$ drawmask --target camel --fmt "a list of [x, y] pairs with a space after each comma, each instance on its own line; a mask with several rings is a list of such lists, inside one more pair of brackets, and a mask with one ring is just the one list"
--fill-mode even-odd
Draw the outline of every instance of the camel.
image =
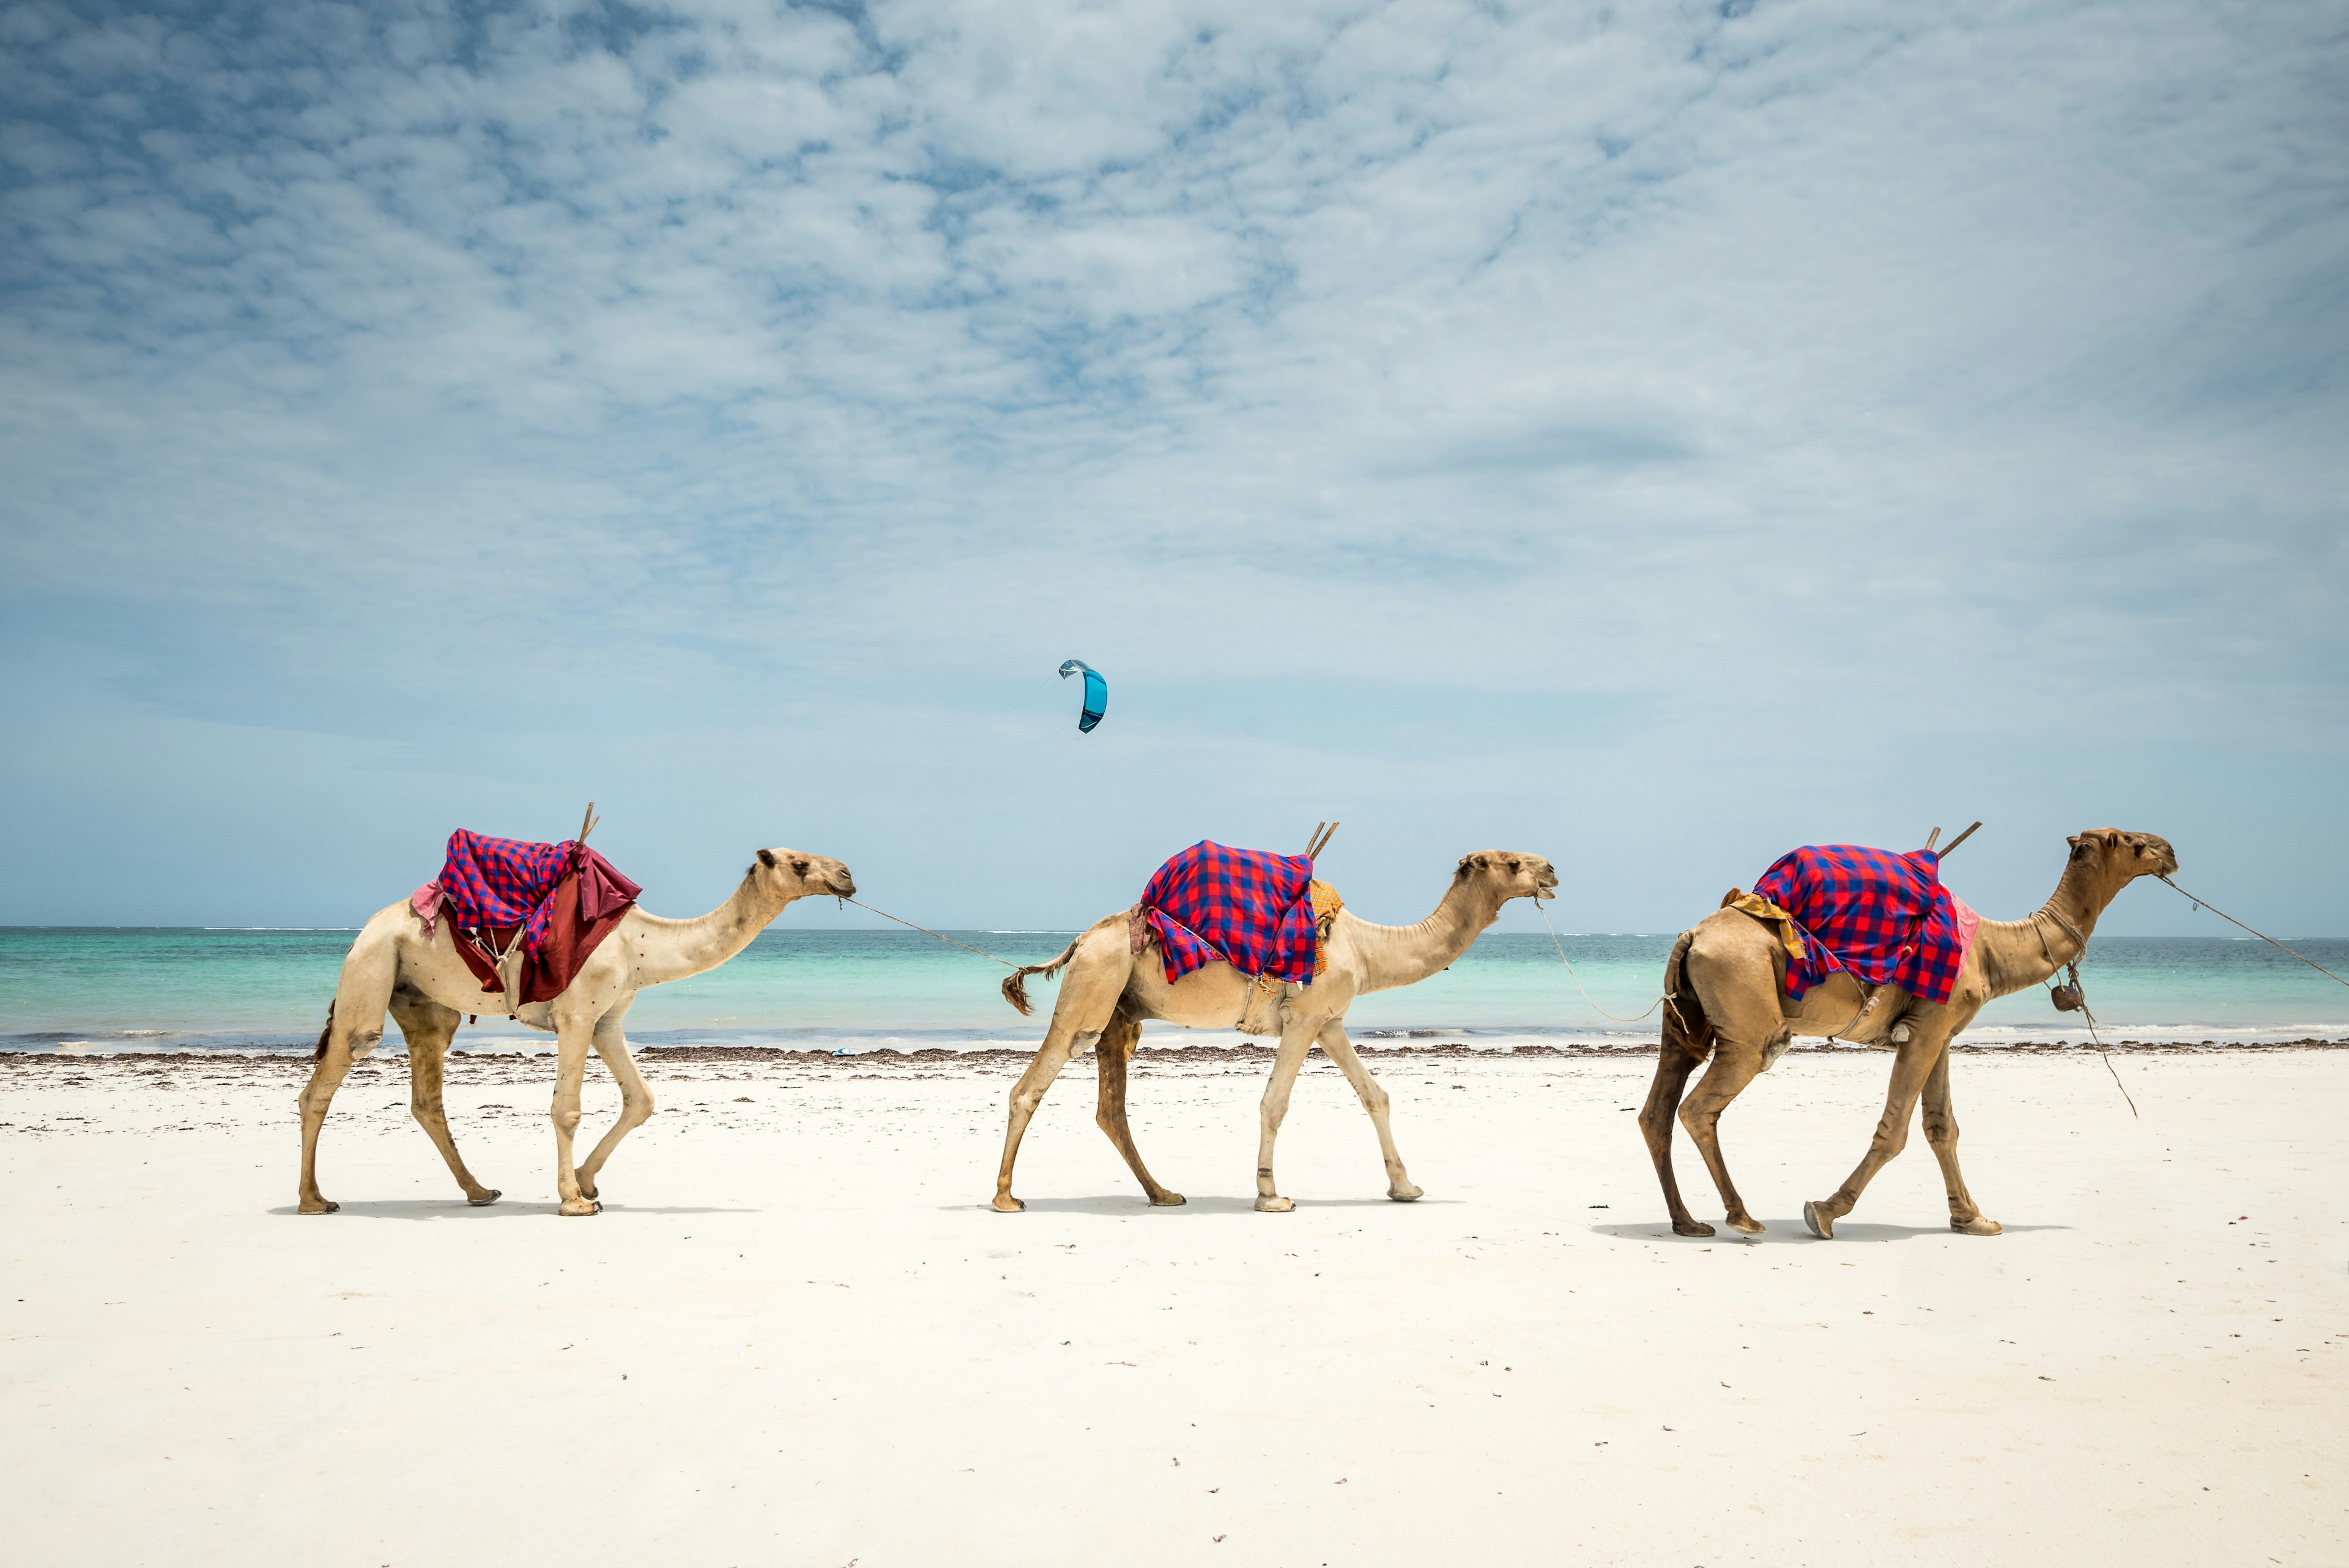
[[1071, 1057], [1091, 1048], [1096, 1054], [1099, 1091], [1096, 1121], [1131, 1168], [1153, 1206], [1181, 1206], [1186, 1199], [1159, 1184], [1146, 1168], [1128, 1127], [1125, 1105], [1126, 1071], [1144, 1019], [1279, 1035], [1280, 1043], [1262, 1102], [1256, 1210], [1282, 1213], [1295, 1208], [1272, 1179], [1274, 1146], [1295, 1078], [1310, 1047], [1318, 1042], [1346, 1075], [1374, 1125], [1388, 1177], [1388, 1197], [1408, 1202], [1423, 1195], [1410, 1180], [1390, 1129], [1388, 1096], [1364, 1066], [1342, 1028], [1343, 1017], [1355, 996], [1413, 984], [1451, 965], [1516, 897], [1553, 898], [1559, 881], [1548, 859], [1495, 850], [1464, 856], [1436, 909], [1415, 926], [1374, 925], [1340, 908], [1320, 941], [1328, 966], [1309, 986], [1251, 980], [1225, 962], [1211, 962], [1169, 985], [1156, 945], [1133, 954], [1126, 910], [1100, 920], [1048, 964], [1022, 967], [1002, 983], [1005, 996], [1023, 1015], [1029, 1012], [1023, 977], [1068, 971], [1041, 1046], [1010, 1093], [1009, 1122], [992, 1208], [1016, 1213], [1026, 1206], [1011, 1193], [1013, 1168], [1024, 1132], [1044, 1095]]
[[[761, 849], [732, 897], [708, 914], [690, 919], [665, 919], [631, 906], [564, 991], [551, 1001], [523, 1004], [510, 1014], [526, 1026], [557, 1035], [557, 1067], [553, 1106], [561, 1214], [576, 1217], [599, 1213], [597, 1175], [624, 1137], [653, 1115], [654, 1100], [629, 1053], [621, 1023], [638, 990], [717, 969], [740, 951], [790, 904], [802, 897], [854, 894], [849, 869], [835, 859], [780, 849]], [[462, 1015], [506, 1010], [503, 996], [487, 992], [460, 958], [446, 919], [428, 936], [422, 919], [405, 898], [368, 919], [344, 961], [313, 1074], [300, 1098], [303, 1134], [298, 1210], [305, 1214], [334, 1213], [339, 1206], [323, 1197], [315, 1176], [317, 1137], [336, 1090], [350, 1068], [381, 1040], [387, 1007], [398, 1023], [410, 1056], [411, 1113], [430, 1137], [471, 1205], [488, 1206], [502, 1194], [478, 1182], [460, 1157], [448, 1128], [442, 1100], [443, 1059]], [[574, 1170], [573, 1151], [586, 1054], [591, 1044], [620, 1085], [624, 1106], [613, 1127]]]
[[[1680, 937], [1667, 963], [1662, 1044], [1656, 1075], [1639, 1121], [1657, 1170], [1675, 1234], [1706, 1238], [1714, 1229], [1693, 1219], [1682, 1199], [1671, 1165], [1671, 1126], [1675, 1112], [1705, 1160], [1735, 1231], [1762, 1233], [1734, 1188], [1720, 1150], [1716, 1125], [1726, 1107], [1757, 1074], [1774, 1065], [1795, 1036], [1839, 1038], [1896, 1051], [1886, 1106], [1865, 1157], [1832, 1197], [1804, 1204], [1805, 1220], [1815, 1236], [1827, 1241], [1878, 1171], [1905, 1147], [1911, 1115], [1922, 1096], [1924, 1134], [1942, 1169], [1952, 1231], [1975, 1236], [1998, 1235], [2002, 1227], [1981, 1213], [1963, 1180], [1956, 1153], [1959, 1131], [1951, 1103], [1949, 1046], [1987, 1001], [2043, 982], [2081, 955], [2101, 913], [2127, 884], [2143, 875], [2168, 876], [2178, 868], [2171, 846], [2159, 836], [2102, 827], [2069, 837], [2070, 857], [2055, 890], [2038, 912], [2021, 921], [1981, 920], [1948, 1002], [1934, 1005], [1889, 984], [1866, 996], [1851, 973], [1837, 971], [1791, 1007], [1782, 1002], [1783, 950], [1771, 929], [1736, 909], [1722, 908]], [[1687, 1076], [1710, 1056], [1713, 1063], [1684, 1106], [1681, 1101]]]

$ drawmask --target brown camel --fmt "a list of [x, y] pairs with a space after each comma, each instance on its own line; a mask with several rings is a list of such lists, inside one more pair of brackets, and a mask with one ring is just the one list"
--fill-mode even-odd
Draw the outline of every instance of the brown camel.
[[1374, 925], [1340, 908], [1320, 940], [1329, 966], [1309, 986], [1251, 981], [1226, 963], [1212, 962], [1169, 984], [1155, 944], [1137, 956], [1131, 951], [1127, 911], [1098, 921], [1050, 964], [1021, 968], [1003, 983], [1006, 998], [1026, 1014], [1024, 976], [1068, 971], [1043, 1044], [1013, 1089], [994, 1209], [1017, 1212], [1026, 1206], [1011, 1193], [1013, 1168], [1024, 1131], [1046, 1091], [1072, 1055], [1090, 1048], [1096, 1054], [1099, 1087], [1097, 1120], [1156, 1207], [1183, 1204], [1184, 1197], [1161, 1186], [1147, 1170], [1128, 1128], [1125, 1106], [1126, 1071], [1144, 1019], [1279, 1035], [1280, 1042], [1262, 1104], [1256, 1210], [1275, 1213], [1293, 1210], [1293, 1200], [1278, 1194], [1273, 1179], [1274, 1145], [1297, 1075], [1309, 1048], [1318, 1042], [1348, 1077], [1374, 1125], [1389, 1177], [1388, 1197], [1406, 1202], [1423, 1195], [1409, 1179], [1388, 1125], [1388, 1096], [1361, 1061], [1342, 1028], [1342, 1017], [1355, 996], [1413, 983], [1454, 963], [1513, 898], [1553, 898], [1558, 878], [1547, 858], [1497, 850], [1463, 857], [1443, 900], [1428, 918], [1409, 928]]
[[[624, 1137], [653, 1114], [653, 1098], [628, 1051], [621, 1023], [638, 990], [715, 969], [740, 952], [791, 903], [802, 897], [854, 894], [854, 879], [841, 861], [784, 849], [761, 849], [734, 894], [716, 909], [691, 919], [669, 919], [630, 907], [563, 992], [548, 1002], [523, 1003], [511, 1013], [517, 1023], [557, 1036], [553, 1116], [556, 1146], [556, 1183], [564, 1216], [598, 1213], [596, 1175]], [[329, 1214], [339, 1206], [322, 1196], [315, 1173], [318, 1135], [336, 1088], [350, 1068], [382, 1039], [387, 1007], [399, 1024], [410, 1058], [412, 1109], [472, 1205], [492, 1204], [502, 1193], [477, 1182], [461, 1160], [448, 1129], [441, 1088], [444, 1058], [460, 1018], [468, 1012], [505, 1012], [503, 996], [487, 992], [460, 957], [449, 919], [439, 920], [431, 932], [406, 898], [369, 919], [344, 961], [312, 1077], [303, 1092], [299, 1211]], [[624, 1105], [616, 1123], [575, 1170], [572, 1156], [586, 1056], [591, 1045], [621, 1085]]]
[[[1852, 974], [1837, 971], [1790, 1007], [1783, 1002], [1784, 949], [1764, 924], [1735, 909], [1720, 909], [1679, 939], [1667, 963], [1662, 1044], [1656, 1076], [1640, 1119], [1676, 1234], [1711, 1237], [1714, 1228], [1692, 1219], [1682, 1199], [1671, 1166], [1671, 1127], [1675, 1111], [1703, 1158], [1724, 1203], [1727, 1222], [1741, 1232], [1762, 1233], [1732, 1182], [1719, 1147], [1716, 1124], [1733, 1099], [1785, 1051], [1794, 1036], [1835, 1037], [1897, 1051], [1885, 1109], [1866, 1156], [1830, 1198], [1804, 1204], [1805, 1220], [1815, 1235], [1828, 1240], [1878, 1169], [1901, 1151], [1920, 1096], [1924, 1133], [1944, 1176], [1952, 1230], [1969, 1235], [1998, 1235], [2002, 1226], [1981, 1214], [1963, 1181], [1957, 1157], [1958, 1127], [1951, 1106], [1949, 1045], [1987, 1001], [2043, 982], [2081, 954], [2102, 910], [2137, 877], [2174, 873], [2178, 867], [2169, 843], [2158, 836], [2105, 828], [2073, 836], [2069, 860], [2054, 895], [2027, 920], [1981, 922], [1948, 1002], [1934, 1005], [1890, 985], [1867, 994]], [[1690, 1072], [1711, 1056], [1712, 1064], [1684, 1106], [1681, 1096]]]

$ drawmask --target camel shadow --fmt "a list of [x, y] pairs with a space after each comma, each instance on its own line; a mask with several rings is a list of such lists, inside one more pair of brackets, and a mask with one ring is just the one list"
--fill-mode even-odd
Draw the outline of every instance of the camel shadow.
[[[460, 1200], [413, 1199], [406, 1200], [345, 1200], [333, 1215], [304, 1217], [316, 1219], [351, 1218], [410, 1221], [482, 1221], [509, 1217], [561, 1218], [559, 1202], [503, 1201], [477, 1208]], [[697, 1206], [657, 1206], [607, 1203], [601, 1217], [631, 1214], [653, 1215], [749, 1214], [763, 1210]], [[265, 1211], [274, 1216], [299, 1216], [298, 1207], [283, 1205]]]
[[[1174, 1216], [1256, 1214], [1253, 1196], [1188, 1195], [1185, 1204], [1154, 1209], [1135, 1194], [1070, 1198], [1026, 1199], [1028, 1212], [1102, 1214], [1126, 1218], [1137, 1213], [1154, 1213]], [[1463, 1200], [1423, 1198], [1404, 1205], [1382, 1197], [1358, 1199], [1295, 1199], [1296, 1211], [1330, 1209], [1456, 1206]], [[941, 1204], [940, 1212], [959, 1212], [974, 1209], [995, 1213], [988, 1202]]]
[[[1643, 1223], [1623, 1222], [1589, 1225], [1588, 1231], [1618, 1240], [1661, 1241], [1698, 1245], [1727, 1244], [1766, 1245], [1791, 1243], [1821, 1244], [1798, 1216], [1790, 1220], [1772, 1219], [1764, 1221], [1769, 1229], [1758, 1237], [1742, 1234], [1715, 1220], [1716, 1234], [1711, 1237], [1682, 1237], [1673, 1234], [1668, 1219]], [[1935, 1226], [1907, 1226], [1846, 1220], [1836, 1222], [1834, 1242], [1890, 1242], [1938, 1237], [1971, 1243], [1997, 1239], [1960, 1236], [1945, 1224]], [[2006, 1224], [2004, 1234], [2072, 1231], [2072, 1226]]]

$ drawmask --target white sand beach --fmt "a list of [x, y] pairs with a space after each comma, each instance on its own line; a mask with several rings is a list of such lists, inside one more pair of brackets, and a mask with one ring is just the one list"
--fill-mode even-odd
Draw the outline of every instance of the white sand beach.
[[[608, 1168], [600, 1217], [554, 1216], [546, 1058], [452, 1058], [449, 1106], [460, 1148], [505, 1201], [468, 1210], [406, 1108], [405, 1061], [395, 1049], [354, 1072], [327, 1126], [320, 1170], [338, 1215], [296, 1217], [295, 1060], [15, 1057], [0, 1064], [0, 1160], [9, 1216], [0, 1251], [0, 1502], [13, 1563], [659, 1564], [1415, 1564], [2339, 1563], [2349, 1560], [2348, 1050], [2116, 1054], [2138, 1121], [2093, 1055], [1962, 1055], [1955, 1072], [1969, 1180], [2003, 1237], [1951, 1235], [1934, 1162], [1918, 1137], [1826, 1244], [1799, 1221], [1863, 1152], [1889, 1066], [1878, 1054], [1797, 1053], [1754, 1085], [1723, 1124], [1729, 1158], [1768, 1236], [1673, 1239], [1632, 1123], [1652, 1059], [1378, 1055], [1421, 1203], [1387, 1202], [1371, 1129], [1334, 1068], [1313, 1059], [1279, 1147], [1288, 1216], [1250, 1211], [1259, 1062], [1137, 1062], [1132, 1113], [1144, 1155], [1189, 1205], [1151, 1211], [1092, 1120], [1092, 1075], [1081, 1061], [1045, 1104], [1022, 1154], [1019, 1217], [988, 1211], [1010, 1062], [647, 1060], [661, 1111]], [[1683, 1141], [1681, 1174], [1701, 1215], [1719, 1209]], [[608, 1078], [592, 1067], [588, 1129], [617, 1108]]]

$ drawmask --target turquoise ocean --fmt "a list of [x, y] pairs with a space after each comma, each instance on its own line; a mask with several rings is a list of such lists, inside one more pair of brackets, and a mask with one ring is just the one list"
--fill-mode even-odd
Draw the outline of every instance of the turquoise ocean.
[[[321, 1025], [352, 930], [0, 928], [0, 1050], [73, 1053], [168, 1050], [307, 1051]], [[1039, 1016], [1023, 1020], [1000, 999], [998, 965], [911, 931], [771, 929], [722, 969], [639, 994], [627, 1030], [638, 1046], [734, 1044], [838, 1051], [1034, 1048], [1056, 990], [1050, 982], [1030, 981]], [[2252, 940], [2096, 938], [2082, 968], [2088, 998], [2108, 1041], [2250, 1043], [2349, 1036], [2349, 989]], [[1496, 1050], [1529, 1044], [1639, 1045], [1655, 1041], [1656, 1022], [1613, 1022], [1585, 1004], [1546, 934], [1489, 933], [1449, 970], [1413, 987], [1362, 998], [1350, 1012], [1349, 1030], [1365, 1045], [1435, 1039]], [[1654, 1002], [1671, 934], [1565, 936], [1563, 947], [1599, 1007], [1629, 1018]], [[2058, 1015], [2038, 989], [1992, 1003], [1965, 1038], [1978, 1044], [2086, 1041], [2076, 1015]], [[1023, 963], [1058, 954], [1071, 933], [956, 931], [958, 940]], [[553, 1040], [496, 1016], [460, 1029], [458, 1049], [543, 1051]], [[2292, 939], [2292, 946], [2336, 972], [2349, 973], [2349, 940]], [[1238, 1036], [1152, 1023], [1144, 1044], [1229, 1043]]]

